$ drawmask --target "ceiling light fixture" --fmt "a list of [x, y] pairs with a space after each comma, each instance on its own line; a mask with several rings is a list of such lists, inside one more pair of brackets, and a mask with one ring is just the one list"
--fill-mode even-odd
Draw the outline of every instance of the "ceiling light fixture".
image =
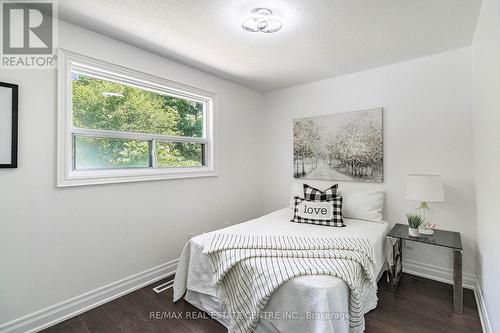
[[277, 31], [282, 28], [282, 23], [278, 18], [273, 15], [272, 11], [266, 8], [256, 8], [250, 11], [250, 15], [245, 18], [242, 23], [242, 27], [246, 30], [250, 32], [257, 32], [272, 33]]

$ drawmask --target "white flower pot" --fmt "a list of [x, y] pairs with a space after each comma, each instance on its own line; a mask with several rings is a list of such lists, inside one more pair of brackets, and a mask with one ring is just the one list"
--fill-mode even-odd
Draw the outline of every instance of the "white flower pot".
[[414, 237], [418, 237], [420, 236], [419, 229], [417, 228], [410, 228], [409, 226], [409, 236]]

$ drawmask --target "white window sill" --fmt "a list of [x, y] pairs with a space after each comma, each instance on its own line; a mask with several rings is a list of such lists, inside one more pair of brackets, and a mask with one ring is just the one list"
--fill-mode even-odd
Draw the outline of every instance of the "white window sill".
[[214, 177], [218, 176], [218, 173], [207, 168], [206, 170], [199, 170], [193, 171], [192, 169], [168, 171], [158, 169], [120, 170], [106, 170], [84, 171], [76, 171], [72, 172], [66, 177], [57, 180], [57, 187], [69, 187], [95, 185], [119, 183], [138, 182], [160, 180], [179, 179], [206, 177]]

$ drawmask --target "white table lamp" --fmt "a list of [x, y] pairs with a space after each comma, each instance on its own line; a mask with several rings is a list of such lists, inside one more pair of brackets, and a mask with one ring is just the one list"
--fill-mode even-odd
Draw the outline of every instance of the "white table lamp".
[[433, 216], [433, 212], [429, 207], [427, 203], [430, 202], [441, 202], [445, 201], [444, 189], [442, 179], [440, 175], [424, 174], [409, 174], [408, 176], [406, 192], [406, 198], [410, 200], [419, 201], [420, 205], [415, 212], [425, 218], [425, 223], [430, 224]]

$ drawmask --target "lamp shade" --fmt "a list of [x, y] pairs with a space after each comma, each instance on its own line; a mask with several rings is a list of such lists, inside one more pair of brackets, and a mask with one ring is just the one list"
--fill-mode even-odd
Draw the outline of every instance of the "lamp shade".
[[426, 202], [441, 202], [445, 200], [443, 185], [442, 179], [440, 175], [420, 174], [409, 174], [408, 176], [406, 192], [406, 198], [412, 200]]

